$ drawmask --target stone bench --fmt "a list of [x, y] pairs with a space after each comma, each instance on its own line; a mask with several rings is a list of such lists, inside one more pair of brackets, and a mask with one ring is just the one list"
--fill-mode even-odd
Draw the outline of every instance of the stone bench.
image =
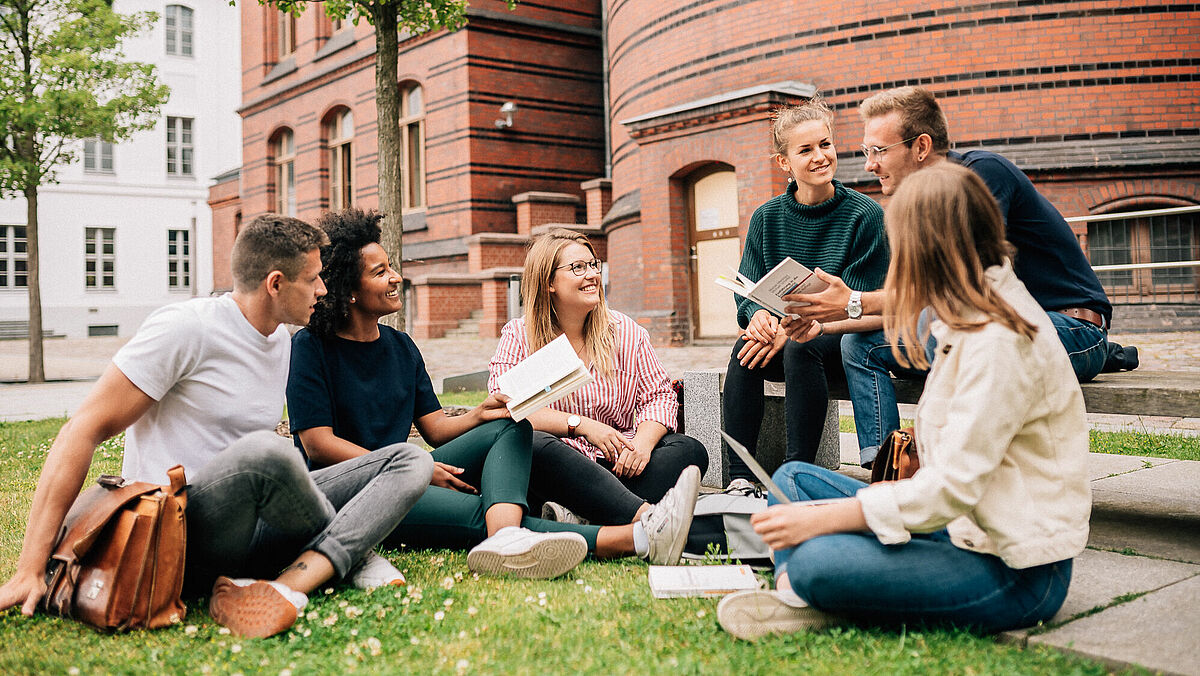
[[[1088, 413], [1182, 417], [1200, 417], [1200, 372], [1136, 371], [1102, 374], [1092, 382], [1081, 385]], [[725, 368], [685, 372], [684, 377], [684, 424], [686, 433], [702, 442], [709, 453], [709, 468], [702, 480], [704, 486], [723, 487], [728, 483], [728, 460], [723, 451], [719, 432], [723, 427], [722, 393], [724, 388]], [[768, 471], [774, 471], [782, 462], [786, 446], [782, 383], [767, 382], [765, 386], [764, 415], [756, 457]], [[832, 469], [840, 465], [840, 449], [838, 400], [848, 400], [848, 391], [843, 383], [831, 387], [822, 437], [815, 464]], [[923, 388], [924, 380], [893, 379], [898, 403], [916, 403]]]

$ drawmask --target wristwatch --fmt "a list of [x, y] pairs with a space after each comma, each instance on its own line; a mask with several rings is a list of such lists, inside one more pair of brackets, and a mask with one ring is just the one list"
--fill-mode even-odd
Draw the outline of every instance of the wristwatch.
[[863, 309], [861, 300], [862, 296], [862, 291], [851, 291], [848, 304], [845, 309], [849, 319], [856, 320], [861, 318], [863, 313]]
[[575, 438], [577, 428], [581, 423], [581, 418], [577, 415], [571, 415], [567, 418], [568, 432], [567, 436], [570, 438]]

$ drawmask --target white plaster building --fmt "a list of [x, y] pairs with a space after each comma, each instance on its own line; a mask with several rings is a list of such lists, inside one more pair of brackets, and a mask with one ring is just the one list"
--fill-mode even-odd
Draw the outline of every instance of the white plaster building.
[[[41, 186], [39, 197], [41, 282], [44, 329], [72, 337], [95, 335], [132, 335], [149, 312], [165, 304], [212, 292], [211, 213], [206, 201], [211, 178], [241, 163], [241, 120], [236, 111], [240, 103], [240, 11], [223, 0], [116, 0], [113, 7], [119, 12], [155, 11], [159, 16], [154, 28], [125, 43], [127, 59], [157, 64], [159, 81], [171, 88], [170, 99], [161, 109], [156, 127], [115, 145], [87, 141], [77, 163], [59, 168], [59, 183]], [[24, 199], [0, 200], [0, 321], [27, 321], [27, 299], [20, 240], [27, 219]]]

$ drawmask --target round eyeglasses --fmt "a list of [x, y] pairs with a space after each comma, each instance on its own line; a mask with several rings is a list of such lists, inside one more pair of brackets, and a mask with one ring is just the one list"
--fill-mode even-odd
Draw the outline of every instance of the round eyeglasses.
[[570, 264], [557, 266], [555, 269], [567, 269], [576, 276], [581, 276], [585, 274], [585, 271], [589, 269], [597, 273], [601, 272], [603, 262], [597, 258], [590, 261], [577, 261]]
[[860, 150], [869, 162], [877, 162], [880, 157], [889, 149], [895, 146], [908, 143], [920, 137], [920, 134], [883, 147], [860, 145]]

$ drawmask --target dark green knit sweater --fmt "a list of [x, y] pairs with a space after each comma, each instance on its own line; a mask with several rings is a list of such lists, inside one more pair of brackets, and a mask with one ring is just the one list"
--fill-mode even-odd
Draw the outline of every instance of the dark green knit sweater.
[[[841, 277], [851, 289], [866, 291], [881, 288], [886, 275], [889, 257], [881, 207], [871, 199], [834, 180], [835, 195], [830, 199], [818, 205], [802, 205], [795, 200], [796, 183], [789, 184], [786, 192], [771, 199], [756, 210], [751, 219], [739, 269], [748, 279], [757, 280], [786, 257], [790, 257], [811, 269], [819, 267], [825, 272]], [[756, 303], [735, 295], [738, 307], [738, 322], [744, 329], [754, 313], [762, 307]]]

